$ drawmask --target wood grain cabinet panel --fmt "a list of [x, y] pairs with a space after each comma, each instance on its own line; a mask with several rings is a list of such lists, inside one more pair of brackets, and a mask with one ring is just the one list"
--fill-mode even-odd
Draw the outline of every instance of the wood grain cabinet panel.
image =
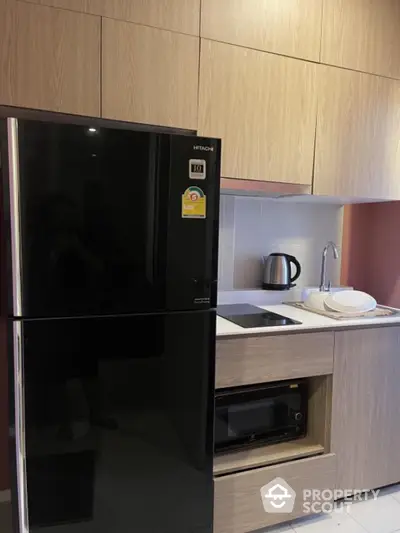
[[200, 0], [24, 0], [34, 3], [76, 11], [98, 15], [142, 24], [184, 33], [195, 35], [199, 36], [200, 14]]
[[400, 33], [399, 29], [400, 13], [400, 2], [396, 0], [324, 0], [321, 61], [325, 63], [395, 78], [400, 78]]
[[400, 81], [380, 77], [337, 68], [319, 65], [318, 70], [319, 93], [315, 159], [314, 193], [322, 195], [379, 199], [400, 199]]
[[0, 105], [7, 105], [93, 116], [100, 116], [100, 18], [92, 16], [18, 2], [0, 2]]
[[400, 417], [399, 413], [400, 399], [400, 327], [389, 327], [337, 332], [335, 336], [335, 353], [333, 387], [332, 433], [332, 450], [337, 456], [337, 487], [343, 489], [370, 489], [400, 482]]
[[316, 332], [287, 335], [238, 337], [229, 339], [217, 339], [216, 350], [216, 387], [220, 388], [245, 385], [272, 381], [330, 374], [333, 370], [333, 358], [334, 336], [333, 332]]
[[103, 69], [102, 90], [102, 110], [105, 118], [197, 130], [197, 102], [198, 82], [199, 38], [110, 19], [103, 19], [102, 58]]
[[199, 112], [199, 135], [222, 138], [222, 176], [228, 177], [301, 184], [311, 184], [312, 176], [316, 114], [316, 87], [315, 64], [226, 44], [202, 39], [200, 65]]
[[202, 0], [201, 36], [210, 39], [244, 46], [256, 49], [315, 61], [319, 61], [321, 33], [322, 0]]
[[[246, 533], [304, 515], [303, 502], [303, 489], [333, 489], [335, 477], [335, 465], [336, 459], [334, 453], [316, 457], [304, 459], [219, 477], [214, 479], [214, 533]], [[263, 506], [260, 489], [277, 477], [284, 479], [296, 492], [295, 504], [292, 513], [285, 515], [278, 513], [267, 513]]]

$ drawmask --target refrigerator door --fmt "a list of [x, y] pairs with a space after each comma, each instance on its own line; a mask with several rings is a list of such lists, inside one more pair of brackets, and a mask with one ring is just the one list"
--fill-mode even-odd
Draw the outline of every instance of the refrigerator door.
[[214, 140], [112, 128], [7, 119], [7, 133], [8, 155], [5, 159], [6, 208], [10, 230], [10, 273], [13, 279], [13, 292], [9, 299], [9, 316], [28, 318], [109, 315], [175, 310], [206, 309], [215, 304], [216, 290], [220, 143]]
[[218, 247], [219, 218], [220, 140], [197, 137], [171, 137], [169, 213], [167, 235], [167, 266], [166, 301], [168, 309], [204, 309], [217, 307], [217, 295]]
[[212, 311], [133, 317], [69, 319], [23, 321], [22, 351], [25, 374], [25, 413], [26, 469], [29, 529], [31, 533], [47, 532], [80, 533], [125, 533], [130, 530], [145, 533], [212, 533], [213, 511], [213, 435], [215, 315]]

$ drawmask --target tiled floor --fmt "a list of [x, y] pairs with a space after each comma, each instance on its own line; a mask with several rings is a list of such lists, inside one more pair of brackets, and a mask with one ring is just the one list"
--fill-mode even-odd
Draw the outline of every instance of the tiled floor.
[[[400, 532], [400, 484], [386, 489], [382, 490], [377, 500], [371, 500], [354, 503], [345, 511], [338, 511], [328, 515], [320, 515], [296, 521], [276, 528], [269, 528], [257, 533], [389, 533]], [[0, 504], [0, 533], [12, 533], [10, 504]]]
[[317, 515], [313, 517], [298, 520], [277, 528], [270, 528], [262, 531], [262, 533], [389, 533], [400, 532], [400, 485], [396, 485], [382, 490], [376, 500], [371, 499], [364, 501], [354, 503], [345, 510], [336, 511], [329, 515]]

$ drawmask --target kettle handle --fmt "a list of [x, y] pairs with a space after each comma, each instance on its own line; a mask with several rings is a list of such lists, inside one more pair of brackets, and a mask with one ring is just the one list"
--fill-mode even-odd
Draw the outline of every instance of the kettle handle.
[[292, 287], [296, 285], [293, 283], [292, 282], [296, 281], [299, 277], [301, 273], [301, 266], [298, 260], [293, 256], [286, 254], [286, 256], [290, 262], [294, 264], [296, 268], [296, 272], [292, 278], [291, 276], [290, 282]]

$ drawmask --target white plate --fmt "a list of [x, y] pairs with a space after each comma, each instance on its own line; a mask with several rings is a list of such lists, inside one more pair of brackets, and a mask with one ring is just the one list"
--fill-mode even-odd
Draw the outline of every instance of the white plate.
[[316, 310], [325, 310], [325, 301], [329, 294], [328, 292], [323, 292], [317, 291], [319, 292], [311, 292], [307, 297], [304, 303], [308, 308]]
[[375, 309], [377, 304], [376, 300], [370, 295], [361, 291], [356, 291], [343, 291], [331, 294], [325, 301], [325, 305], [334, 311], [347, 314], [358, 314], [367, 312]]

